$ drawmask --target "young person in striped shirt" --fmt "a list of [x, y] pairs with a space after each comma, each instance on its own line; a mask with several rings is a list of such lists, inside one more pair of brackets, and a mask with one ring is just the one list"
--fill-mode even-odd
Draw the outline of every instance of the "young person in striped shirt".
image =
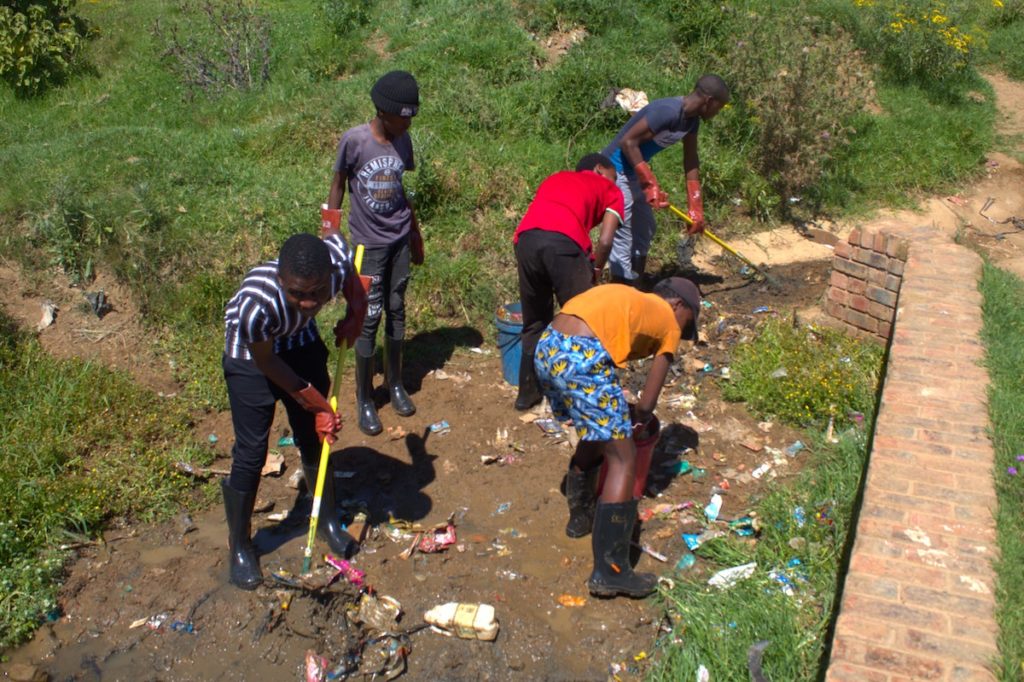
[[[298, 448], [308, 489], [314, 490], [322, 441], [334, 442], [342, 422], [325, 397], [331, 384], [327, 368], [328, 351], [320, 337], [314, 318], [326, 303], [341, 293], [348, 304], [347, 316], [334, 327], [335, 343], [354, 343], [361, 330], [366, 308], [365, 290], [355, 271], [349, 247], [337, 230], [325, 229], [322, 239], [309, 234], [296, 234], [285, 241], [278, 258], [251, 269], [225, 309], [225, 350], [222, 363], [230, 403], [235, 438], [230, 476], [221, 483], [229, 532], [230, 582], [243, 589], [254, 589], [263, 582], [257, 553], [250, 536], [252, 512], [266, 456], [276, 401], [282, 401]], [[329, 467], [322, 499], [318, 533], [336, 554], [349, 556], [359, 549], [352, 537], [343, 530], [335, 507], [332, 471]]]

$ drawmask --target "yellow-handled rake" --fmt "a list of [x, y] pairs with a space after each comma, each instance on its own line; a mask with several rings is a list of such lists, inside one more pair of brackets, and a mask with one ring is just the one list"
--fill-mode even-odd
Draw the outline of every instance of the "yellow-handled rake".
[[[757, 273], [760, 277], [770, 285], [774, 287], [779, 287], [778, 282], [767, 273], [764, 269], [753, 262], [716, 235], [709, 229], [705, 227], [702, 233], [726, 251], [744, 263]], [[670, 204], [668, 207], [670, 211], [685, 221], [687, 224], [692, 225], [693, 221], [689, 215], [675, 206]]]
[[[302, 568], [302, 575], [309, 575], [310, 571], [323, 491], [325, 483], [330, 455], [330, 443], [325, 439], [322, 444], [310, 518], [307, 542], [305, 547]], [[330, 404], [333, 410], [337, 413], [340, 391], [340, 387], [344, 366], [344, 360], [351, 346], [347, 346], [343, 349], [339, 348], [334, 383], [334, 390], [330, 400]], [[364, 247], [360, 244], [356, 248], [354, 260], [355, 270], [355, 277], [359, 276]]]

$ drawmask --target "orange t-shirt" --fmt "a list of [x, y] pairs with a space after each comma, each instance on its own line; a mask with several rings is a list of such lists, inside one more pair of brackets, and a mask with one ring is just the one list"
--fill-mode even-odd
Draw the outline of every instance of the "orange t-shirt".
[[591, 288], [568, 301], [560, 312], [580, 318], [589, 326], [617, 366], [622, 367], [627, 360], [638, 359], [665, 353], [674, 355], [681, 340], [681, 331], [669, 302], [655, 294], [643, 293], [628, 285], [608, 284]]

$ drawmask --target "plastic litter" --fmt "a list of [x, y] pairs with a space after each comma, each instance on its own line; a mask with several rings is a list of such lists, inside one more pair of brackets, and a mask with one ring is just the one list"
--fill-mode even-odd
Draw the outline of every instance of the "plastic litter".
[[277, 442], [277, 447], [289, 447], [295, 445], [294, 437], [289, 435], [281, 437]]
[[785, 452], [787, 456], [791, 457], [795, 457], [798, 453], [805, 449], [805, 445], [799, 440], [797, 440], [785, 448]]
[[759, 520], [750, 516], [744, 516], [729, 522], [728, 526], [734, 533], [742, 537], [747, 537], [754, 536], [760, 531], [760, 524]]
[[520, 573], [507, 569], [498, 569], [495, 573], [498, 578], [500, 579], [512, 581], [526, 579], [526, 576]]
[[691, 464], [686, 460], [681, 460], [677, 461], [670, 461], [663, 463], [663, 467], [667, 469], [670, 473], [678, 475], [684, 475], [691, 472], [693, 468]]
[[755, 479], [759, 479], [769, 472], [771, 466], [768, 462], [763, 463], [752, 471], [751, 472], [751, 476]]
[[497, 636], [499, 624], [495, 616], [495, 610], [493, 606], [486, 604], [479, 604], [450, 602], [433, 607], [424, 614], [424, 620], [432, 625], [434, 630], [448, 636], [456, 636], [466, 639], [477, 639], [487, 641], [493, 641]]
[[385, 595], [380, 596], [366, 592], [361, 596], [358, 610], [354, 618], [359, 623], [366, 625], [369, 629], [380, 632], [389, 632], [395, 630], [402, 613], [401, 604], [395, 598]]
[[748, 662], [747, 664], [751, 682], [769, 682], [763, 673], [762, 668], [762, 660], [764, 651], [771, 642], [768, 640], [761, 640], [750, 646], [747, 655]]
[[788, 376], [788, 372], [785, 367], [780, 367], [770, 372], [770, 377], [774, 379], [778, 379], [783, 378]]
[[586, 597], [570, 595], [568, 594], [562, 594], [557, 598], [557, 602], [561, 605], [567, 607], [581, 607], [585, 605], [587, 601]]
[[175, 620], [170, 627], [173, 632], [189, 633], [190, 634], [194, 632], [194, 624], [190, 621]]
[[806, 522], [806, 514], [804, 508], [801, 506], [797, 506], [793, 512], [793, 517], [795, 521], [798, 528], [802, 528]]
[[707, 469], [696, 467], [692, 468], [692, 475], [694, 480], [701, 480], [706, 477], [707, 473]]
[[769, 307], [765, 305], [756, 307], [753, 311], [752, 310], [753, 314], [757, 314], [766, 313], [770, 311]]
[[795, 590], [792, 580], [782, 572], [775, 570], [773, 570], [768, 573], [769, 578], [779, 583], [780, 587], [779, 589], [787, 596], [791, 597], [795, 595]]
[[212, 433], [208, 435], [207, 439], [209, 443], [213, 444], [217, 443], [219, 439], [217, 435], [213, 433]]
[[84, 295], [88, 302], [94, 314], [101, 319], [108, 313], [114, 309], [108, 300], [104, 290], [100, 290], [97, 292], [86, 292]]
[[337, 570], [337, 574], [331, 579], [331, 583], [339, 577], [343, 577], [352, 584], [358, 587], [362, 586], [365, 581], [365, 572], [354, 567], [347, 560], [328, 554], [324, 556], [325, 562]]
[[508, 512], [511, 507], [511, 502], [504, 502], [499, 504], [495, 511], [491, 515], [499, 515]]
[[704, 512], [709, 521], [716, 521], [721, 510], [722, 502], [722, 498], [720, 494], [716, 494], [711, 497], [710, 503], [704, 507]]
[[317, 654], [313, 650], [308, 650], [305, 654], [304, 672], [305, 678], [305, 682], [324, 682], [327, 678], [327, 674], [329, 666], [328, 660], [324, 657]]
[[710, 674], [707, 668], [702, 664], [701, 664], [698, 669], [696, 676], [696, 682], [710, 682]]
[[559, 435], [563, 434], [563, 430], [559, 422], [552, 418], [545, 418], [543, 419], [537, 419], [533, 422], [547, 435]]
[[696, 556], [691, 552], [685, 552], [676, 564], [676, 570], [686, 570], [692, 567], [696, 562]]
[[453, 524], [449, 524], [443, 529], [436, 529], [431, 532], [425, 533], [419, 543], [418, 548], [420, 552], [427, 553], [435, 553], [443, 551], [457, 542], [456, 530]]
[[446, 420], [441, 420], [430, 425], [429, 428], [430, 432], [434, 434], [443, 435], [449, 433], [451, 428], [449, 424]]
[[646, 544], [640, 544], [633, 542], [632, 545], [653, 558], [663, 563], [668, 561], [666, 556], [658, 552]]
[[748, 578], [752, 576], [757, 566], [756, 562], [749, 563], [724, 569], [717, 572], [709, 578], [708, 585], [716, 587], [720, 589], [725, 589], [734, 585], [740, 580]]

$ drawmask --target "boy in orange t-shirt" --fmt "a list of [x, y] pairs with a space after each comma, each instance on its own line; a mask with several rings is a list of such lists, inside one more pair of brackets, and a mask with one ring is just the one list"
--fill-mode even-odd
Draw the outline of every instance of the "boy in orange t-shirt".
[[[634, 574], [629, 561], [629, 549], [639, 501], [633, 498], [636, 455], [632, 432], [651, 421], [657, 400], [679, 343], [683, 337], [696, 342], [700, 295], [694, 283], [677, 276], [660, 281], [649, 295], [626, 285], [612, 284], [595, 287], [571, 299], [543, 332], [533, 357], [541, 388], [559, 421], [573, 420], [579, 439], [565, 482], [570, 516], [565, 532], [571, 537], [583, 537], [593, 527], [594, 568], [587, 584], [593, 595], [643, 597], [655, 590], [656, 578], [650, 574]], [[628, 361], [654, 356], [636, 409], [634, 423], [615, 369]], [[586, 473], [607, 461], [608, 474], [596, 507]]]

